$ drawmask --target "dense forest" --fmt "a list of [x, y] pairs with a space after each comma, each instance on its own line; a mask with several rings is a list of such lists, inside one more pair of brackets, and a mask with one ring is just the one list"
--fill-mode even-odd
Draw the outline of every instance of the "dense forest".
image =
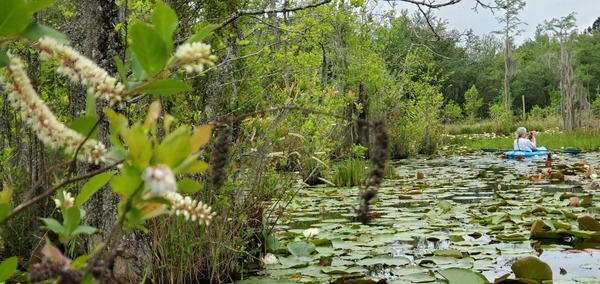
[[518, 46], [514, 40], [526, 19], [519, 16], [526, 0], [471, 1], [474, 8], [494, 11], [500, 30], [483, 36], [452, 30], [435, 12], [458, 1], [395, 1], [415, 4], [416, 12], [378, 8], [377, 1], [366, 0], [251, 0], [211, 1], [173, 0], [3, 0], [0, 4], [0, 114], [0, 241], [1, 268], [0, 281], [27, 282], [58, 278], [63, 282], [139, 283], [147, 280], [159, 283], [217, 283], [237, 280], [247, 267], [259, 266], [270, 230], [265, 204], [273, 200], [292, 200], [298, 178], [301, 186], [337, 182], [330, 169], [341, 161], [372, 159], [374, 171], [359, 196], [368, 210], [369, 187], [378, 187], [385, 160], [435, 154], [442, 142], [445, 124], [465, 124], [488, 120], [499, 124], [531, 119], [559, 118], [567, 132], [591, 125], [600, 113], [600, 17], [583, 30], [576, 29], [574, 13], [538, 25], [534, 35]]

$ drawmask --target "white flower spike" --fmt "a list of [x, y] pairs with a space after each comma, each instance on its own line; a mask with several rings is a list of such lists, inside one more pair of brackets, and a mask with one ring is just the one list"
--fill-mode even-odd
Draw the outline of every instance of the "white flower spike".
[[39, 40], [39, 46], [42, 51], [39, 57], [43, 60], [47, 60], [54, 58], [59, 61], [60, 66], [55, 70], [60, 73], [68, 77], [74, 82], [80, 82], [81, 84], [90, 86], [87, 91], [91, 93], [96, 97], [110, 101], [111, 106], [117, 103], [121, 103], [123, 100], [127, 99], [124, 95], [124, 85], [116, 79], [108, 74], [105, 70], [98, 66], [91, 60], [83, 56], [71, 47], [60, 43], [50, 37], [45, 37]]
[[204, 73], [205, 67], [206, 66], [210, 67], [214, 66], [214, 62], [217, 56], [211, 55], [211, 46], [200, 42], [194, 42], [180, 45], [177, 49], [175, 53], [175, 57], [179, 59], [182, 64], [182, 68], [188, 73], [192, 73], [196, 72], [201, 74]]
[[83, 142], [77, 158], [91, 163], [98, 164], [104, 162], [106, 151], [105, 146], [101, 143], [93, 139], [85, 139], [85, 137], [77, 132], [67, 127], [59, 121], [35, 91], [27, 74], [23, 63], [19, 58], [9, 54], [10, 62], [5, 75], [2, 81], [5, 89], [8, 93], [8, 98], [13, 108], [20, 111], [21, 117], [35, 132], [38, 138], [47, 145], [53, 148], [64, 148], [67, 153], [73, 154]]

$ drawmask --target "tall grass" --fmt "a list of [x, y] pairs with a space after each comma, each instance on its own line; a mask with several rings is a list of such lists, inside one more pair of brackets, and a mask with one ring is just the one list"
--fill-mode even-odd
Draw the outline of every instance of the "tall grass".
[[368, 162], [362, 159], [353, 158], [351, 159], [347, 159], [336, 163], [333, 167], [333, 176], [332, 181], [335, 185], [340, 186], [344, 186], [348, 187], [360, 185], [362, 181], [366, 175], [366, 169]]
[[[572, 132], [559, 131], [560, 120], [550, 118], [542, 121], [533, 121], [525, 124], [513, 123], [506, 123], [501, 126], [494, 122], [481, 122], [477, 124], [469, 125], [450, 125], [446, 127], [449, 134], [444, 141], [444, 144], [464, 146], [471, 149], [489, 148], [508, 149], [513, 149], [514, 131], [520, 126], [524, 126], [529, 130], [535, 130], [540, 132], [537, 141], [538, 146], [543, 146], [551, 150], [557, 150], [563, 148], [573, 147], [589, 151], [600, 150], [600, 124], [589, 123], [588, 125]], [[510, 133], [506, 133], [509, 128]]]

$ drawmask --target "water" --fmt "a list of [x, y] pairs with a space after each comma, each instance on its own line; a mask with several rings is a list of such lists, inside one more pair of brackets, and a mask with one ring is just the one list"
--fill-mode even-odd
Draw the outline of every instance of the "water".
[[[367, 227], [354, 221], [358, 188], [330, 188], [320, 187], [303, 189], [296, 199], [278, 220], [274, 232], [282, 242], [307, 241], [302, 235], [302, 230], [313, 227], [321, 229], [317, 239], [328, 240], [340, 240], [331, 249], [326, 242], [319, 245], [320, 250], [336, 255], [332, 265], [341, 264], [344, 269], [357, 268], [351, 264], [380, 255], [409, 259], [406, 265], [397, 267], [380, 264], [364, 266], [362, 276], [372, 279], [404, 280], [426, 282], [432, 279], [425, 271], [435, 271], [449, 267], [462, 267], [483, 273], [491, 281], [511, 271], [510, 266], [514, 261], [525, 256], [536, 256], [550, 265], [556, 283], [597, 281], [589, 277], [600, 277], [599, 242], [581, 238], [575, 235], [563, 239], [529, 240], [529, 230], [534, 220], [553, 220], [572, 225], [571, 230], [577, 230], [577, 221], [567, 218], [567, 213], [577, 216], [586, 214], [596, 218], [600, 212], [598, 204], [600, 196], [596, 191], [585, 189], [592, 180], [584, 178], [584, 167], [578, 163], [585, 161], [593, 167], [599, 167], [600, 153], [584, 153], [577, 155], [554, 154], [552, 172], [564, 172], [566, 181], [551, 178], [545, 172], [545, 158], [535, 157], [519, 161], [503, 159], [500, 155], [489, 153], [478, 153], [468, 156], [453, 156], [430, 159], [409, 159], [393, 162], [395, 176], [386, 180], [371, 206], [373, 220]], [[308, 266], [292, 274], [306, 281], [326, 282], [341, 276], [324, 274], [320, 265], [310, 262]], [[581, 200], [588, 198], [591, 204], [569, 207], [568, 196], [576, 196]], [[444, 250], [461, 252], [461, 257], [451, 258], [434, 256]], [[277, 270], [280, 278], [287, 270]], [[317, 260], [319, 252], [310, 255]], [[420, 172], [425, 177], [419, 180]]]

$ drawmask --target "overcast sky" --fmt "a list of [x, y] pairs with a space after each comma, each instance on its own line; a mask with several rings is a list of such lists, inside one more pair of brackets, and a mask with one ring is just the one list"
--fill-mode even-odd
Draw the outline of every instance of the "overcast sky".
[[[559, 19], [568, 15], [572, 12], [575, 12], [576, 23], [579, 31], [592, 25], [595, 20], [600, 16], [600, 0], [526, 0], [526, 4], [523, 10], [520, 11], [519, 18], [528, 25], [520, 26], [524, 31], [520, 36], [516, 38], [516, 43], [520, 44], [527, 38], [533, 38], [534, 33], [537, 25], [543, 24], [544, 20]], [[473, 29], [474, 33], [478, 35], [489, 33], [495, 30], [502, 30], [501, 24], [497, 21], [496, 16], [502, 16], [497, 12], [495, 17], [489, 10], [479, 8], [477, 13], [472, 10], [476, 0], [463, 0], [459, 3], [454, 5], [439, 8], [436, 13], [440, 18], [447, 19], [449, 27], [462, 32], [469, 29]], [[414, 4], [405, 3], [398, 1], [393, 1], [402, 9], [409, 9], [411, 12], [416, 10]], [[493, 3], [493, 0], [484, 0], [483, 3]], [[384, 9], [390, 7], [388, 4], [382, 4]], [[437, 3], [445, 2], [441, 0]], [[380, 1], [380, 3], [385, 3], [385, 1]]]

